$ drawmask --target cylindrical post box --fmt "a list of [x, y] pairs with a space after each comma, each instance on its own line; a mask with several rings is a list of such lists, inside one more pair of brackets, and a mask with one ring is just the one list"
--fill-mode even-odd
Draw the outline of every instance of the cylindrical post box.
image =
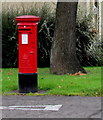
[[19, 92], [22, 93], [26, 93], [33, 92], [31, 93], [37, 92], [37, 23], [40, 19], [39, 17], [30, 15], [23, 15], [25, 16], [20, 16], [16, 17], [16, 21], [18, 22], [17, 26], [18, 24], [18, 57], [19, 71], [18, 75], [19, 79], [19, 83], [18, 81], [19, 87]]

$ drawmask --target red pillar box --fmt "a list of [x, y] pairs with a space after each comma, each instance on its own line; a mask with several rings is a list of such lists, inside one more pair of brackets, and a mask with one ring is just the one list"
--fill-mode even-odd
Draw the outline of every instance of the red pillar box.
[[25, 16], [20, 16], [16, 17], [16, 21], [18, 22], [18, 40], [19, 44], [18, 49], [19, 56], [18, 54], [19, 68], [19, 74], [18, 72], [19, 80], [19, 92], [22, 93], [27, 93], [31, 92], [33, 93], [37, 91], [37, 23], [40, 19], [39, 17], [35, 16], [27, 15], [23, 15]]

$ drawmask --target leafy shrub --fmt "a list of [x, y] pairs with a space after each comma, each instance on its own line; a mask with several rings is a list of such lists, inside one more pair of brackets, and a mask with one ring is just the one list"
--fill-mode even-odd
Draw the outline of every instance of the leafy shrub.
[[[39, 9], [37, 9], [37, 6], [33, 4], [27, 8], [24, 7], [22, 3], [21, 8], [22, 9], [16, 8], [10, 8], [8, 5], [7, 11], [3, 10], [2, 15], [2, 46], [3, 52], [2, 50], [3, 56], [3, 67], [17, 67], [17, 48], [18, 44], [17, 35], [17, 24], [15, 20], [16, 16], [25, 15], [31, 15], [38, 16], [41, 18], [38, 25], [38, 67], [49, 67], [50, 63], [50, 52], [52, 41], [53, 36], [54, 32], [55, 20], [55, 10], [53, 11], [49, 8], [47, 4], [45, 4]], [[95, 39], [96, 33], [95, 33], [91, 30], [89, 30], [94, 28], [91, 25], [91, 21], [92, 17], [93, 16], [89, 15], [82, 20], [77, 19], [77, 24], [76, 28], [77, 32], [77, 55], [80, 61], [81, 65], [86, 66], [97, 65], [101, 65], [102, 61], [103, 61], [101, 58], [101, 49], [102, 51], [101, 45], [97, 45], [97, 39]]]
[[2, 12], [2, 54], [3, 60], [2, 58], [3, 66], [4, 67], [14, 67], [16, 65], [17, 61], [17, 29], [16, 25], [14, 21], [15, 15], [14, 16], [15, 12], [14, 14], [12, 10], [12, 14], [9, 10], [8, 8], [8, 11]]
[[55, 20], [55, 10], [54, 12], [50, 12], [49, 8], [47, 6], [43, 6], [40, 12], [40, 15], [38, 15], [42, 18], [41, 19], [38, 25], [39, 32], [38, 33], [38, 64], [39, 62], [38, 66], [41, 67], [46, 67], [50, 66], [50, 52], [52, 41], [53, 36], [54, 32]]
[[36, 4], [29, 7], [29, 9], [25, 8], [24, 9], [23, 3], [20, 10], [18, 9], [20, 8], [10, 8], [9, 9], [10, 5], [5, 12], [5, 9], [2, 13], [2, 40], [3, 58], [3, 67], [17, 67], [17, 48], [18, 44], [17, 35], [17, 24], [15, 20], [16, 16], [25, 15], [30, 15], [39, 16], [41, 18], [39, 23], [38, 26], [38, 66], [40, 67], [49, 66], [50, 62], [49, 63], [50, 53], [50, 49], [53, 35], [54, 31], [54, 24], [55, 16], [55, 12], [50, 10], [48, 6], [45, 4], [39, 9], [37, 9]]
[[93, 15], [91, 14], [89, 14], [82, 19], [80, 20], [78, 17], [77, 22], [76, 30], [77, 36], [77, 48], [76, 46], [77, 51], [77, 55], [79, 60], [81, 64], [81, 65], [85, 66], [89, 66], [102, 65], [103, 59], [102, 61], [101, 55], [102, 57], [102, 50], [103, 50], [101, 46], [101, 40], [99, 34], [98, 36], [98, 32], [94, 26], [92, 22], [93, 22]]

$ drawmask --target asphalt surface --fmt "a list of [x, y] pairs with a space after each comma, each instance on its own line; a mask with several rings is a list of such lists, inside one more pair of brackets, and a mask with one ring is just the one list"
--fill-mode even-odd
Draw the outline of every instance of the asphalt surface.
[[101, 97], [89, 97], [71, 96], [2, 96], [2, 105], [5, 106], [24, 106], [45, 105], [55, 105], [60, 104], [63, 106], [57, 111], [42, 111], [20, 110], [2, 110], [2, 118], [101, 118], [101, 112], [102, 114], [101, 105]]

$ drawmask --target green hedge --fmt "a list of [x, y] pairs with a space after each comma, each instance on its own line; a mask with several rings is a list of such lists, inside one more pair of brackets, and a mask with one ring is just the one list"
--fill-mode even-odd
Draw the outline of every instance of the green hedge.
[[[3, 67], [17, 67], [17, 48], [18, 44], [17, 39], [17, 27], [15, 19], [16, 16], [23, 15], [33, 15], [38, 16], [41, 18], [39, 23], [38, 26], [38, 67], [49, 67], [50, 65], [50, 52], [52, 41], [53, 36], [54, 32], [55, 22], [55, 11], [53, 12], [49, 9], [47, 5], [43, 4], [45, 5], [38, 10], [34, 8], [36, 7], [31, 6], [31, 9], [29, 9], [25, 10], [24, 8], [20, 11], [17, 9], [15, 10], [12, 8], [2, 12], [2, 43], [3, 55], [2, 53], [3, 58], [2, 59], [3, 63]], [[89, 18], [91, 16], [87, 16], [84, 20], [80, 21], [81, 20], [77, 20], [77, 28], [76, 26], [77, 32], [77, 57], [79, 58], [81, 65], [86, 66], [101, 65], [101, 60], [102, 62], [100, 55], [101, 49], [100, 45], [98, 48], [98, 46], [94, 47], [95, 51], [98, 51], [99, 49], [99, 53], [95, 54], [97, 53], [90, 52], [92, 51], [90, 47], [94, 44], [94, 37], [95, 33], [92, 32], [88, 26], [88, 23], [90, 23]]]

